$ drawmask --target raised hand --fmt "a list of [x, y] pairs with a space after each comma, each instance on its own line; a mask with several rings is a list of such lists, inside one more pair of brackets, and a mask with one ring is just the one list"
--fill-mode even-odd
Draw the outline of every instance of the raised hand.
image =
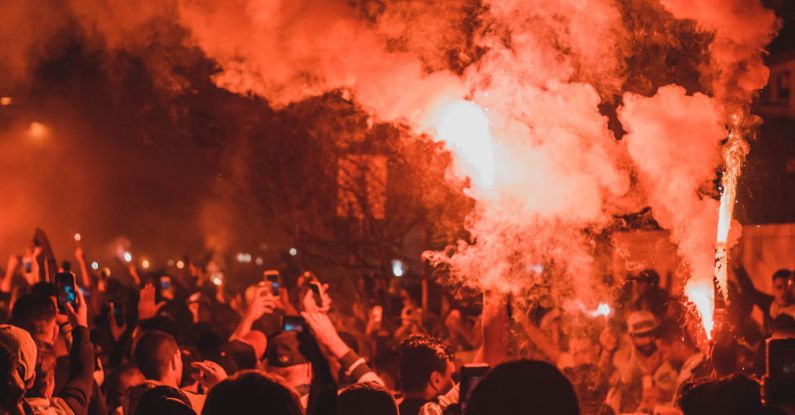
[[148, 319], [154, 317], [157, 313], [166, 303], [163, 301], [156, 303], [156, 291], [155, 286], [151, 283], [147, 283], [140, 291], [138, 306], [138, 311], [139, 319], [142, 320]]
[[191, 363], [192, 367], [199, 371], [190, 375], [206, 389], [210, 389], [228, 377], [228, 375], [222, 367], [213, 361], [206, 360], [201, 362], [195, 362]]

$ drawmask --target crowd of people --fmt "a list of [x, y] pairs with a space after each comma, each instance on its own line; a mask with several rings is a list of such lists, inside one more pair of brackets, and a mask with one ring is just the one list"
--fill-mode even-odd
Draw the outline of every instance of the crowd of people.
[[[73, 259], [57, 263], [35, 242], [22, 255], [11, 254], [0, 283], [0, 414], [152, 414], [297, 414], [470, 415], [497, 414], [795, 414], [795, 389], [789, 378], [795, 375], [795, 359], [780, 370], [770, 365], [769, 339], [795, 338], [795, 272], [781, 269], [772, 276], [773, 296], [761, 293], [741, 266], [735, 269], [724, 326], [708, 344], [695, 338], [686, 303], [661, 287], [659, 274], [651, 269], [629, 274], [617, 289], [608, 309], [596, 314], [562, 305], [553, 298], [529, 306], [509, 295], [488, 292], [463, 298], [423, 282], [418, 287], [394, 276], [349, 276], [357, 296], [341, 295], [312, 272], [270, 271], [238, 279], [238, 290], [223, 281], [215, 264], [199, 264], [186, 259], [177, 267], [149, 271], [138, 269], [132, 261], [119, 260], [123, 274], [88, 266], [82, 246], [77, 245]], [[758, 325], [750, 316], [755, 306], [764, 313], [764, 323]], [[68, 287], [54, 282], [70, 279], [75, 288], [70, 299]]]

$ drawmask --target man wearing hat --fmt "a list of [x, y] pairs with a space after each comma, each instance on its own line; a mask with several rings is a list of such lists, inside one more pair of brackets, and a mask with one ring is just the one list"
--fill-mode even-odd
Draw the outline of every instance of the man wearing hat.
[[293, 388], [299, 395], [302, 406], [306, 409], [308, 401], [310, 388], [312, 377], [312, 366], [310, 362], [301, 350], [301, 343], [297, 332], [285, 331], [269, 339], [266, 354], [267, 358], [266, 367], [266, 371], [280, 376], [286, 380], [287, 384]]
[[654, 405], [654, 393], [657, 389], [656, 381], [671, 377], [664, 373], [657, 373], [663, 362], [663, 354], [657, 350], [657, 343], [659, 322], [651, 311], [635, 311], [630, 313], [627, 319], [628, 337], [615, 353], [612, 363], [614, 371], [611, 381], [612, 385], [606, 400], [616, 413], [635, 412], [640, 408]]

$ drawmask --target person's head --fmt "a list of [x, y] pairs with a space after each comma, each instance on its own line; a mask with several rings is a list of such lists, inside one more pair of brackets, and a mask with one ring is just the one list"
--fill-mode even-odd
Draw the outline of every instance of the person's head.
[[40, 343], [53, 345], [59, 333], [59, 328], [56, 321], [57, 309], [53, 297], [38, 293], [36, 294], [28, 294], [20, 297], [14, 304], [10, 323], [26, 330]]
[[656, 319], [652, 313], [648, 311], [635, 311], [630, 314], [627, 319], [628, 332], [637, 351], [645, 356], [650, 356], [658, 349], [656, 344], [658, 323]]
[[782, 305], [788, 304], [792, 302], [792, 288], [794, 277], [792, 271], [787, 269], [779, 269], [773, 274], [772, 279], [773, 293], [774, 301]]
[[196, 413], [193, 409], [190, 401], [186, 395], [179, 389], [172, 387], [163, 385], [159, 385], [148, 389], [141, 395], [139, 399], [133, 415], [195, 415]]
[[576, 394], [569, 380], [554, 366], [544, 362], [527, 360], [521, 360], [501, 364], [493, 368], [478, 384], [469, 396], [465, 415], [484, 415], [489, 414], [512, 415], [528, 414], [547, 415], [579, 415], [579, 406]]
[[759, 384], [755, 381], [743, 375], [734, 374], [728, 377], [721, 379], [685, 387], [679, 400], [679, 406], [685, 415], [703, 415], [712, 414], [733, 415], [760, 414], [764, 411], [761, 401], [761, 392]]
[[401, 341], [399, 348], [400, 362], [400, 382], [403, 393], [414, 395], [421, 395], [429, 399], [447, 392], [453, 385], [452, 377], [455, 370], [452, 354], [447, 345], [440, 340], [426, 335], [411, 335]]
[[146, 379], [155, 380], [173, 387], [179, 387], [182, 375], [182, 360], [178, 344], [172, 335], [161, 331], [150, 331], [142, 334], [135, 343], [133, 353], [135, 362], [139, 369]]
[[121, 406], [125, 395], [128, 389], [133, 386], [140, 384], [145, 381], [145, 378], [135, 365], [128, 364], [116, 370], [110, 372], [106, 385], [106, 397], [108, 406], [111, 411]]
[[3, 343], [0, 343], [0, 409], [11, 412], [12, 411], [18, 412], [26, 390], [24, 379], [24, 375], [20, 370], [20, 365], [15, 352]]
[[631, 279], [633, 283], [633, 291], [636, 296], [642, 296], [648, 292], [659, 283], [660, 278], [658, 273], [652, 269], [644, 269], [636, 275], [632, 276]]
[[50, 399], [53, 395], [55, 387], [55, 377], [56, 357], [54, 352], [52, 346], [44, 343], [38, 343], [38, 349], [36, 367], [36, 375], [33, 384], [28, 391], [28, 396]]
[[365, 382], [351, 385], [342, 390], [337, 399], [337, 415], [398, 415], [398, 410], [397, 405], [391, 392], [383, 386], [372, 382]]
[[37, 347], [31, 335], [27, 331], [12, 325], [4, 324], [0, 326], [0, 344], [7, 348], [16, 357], [16, 370], [20, 378], [23, 382], [26, 390], [32, 386], [35, 378], [35, 371], [37, 359]]
[[208, 392], [201, 415], [249, 414], [255, 408], [267, 408], [268, 415], [302, 415], [302, 409], [296, 393], [280, 380], [261, 371], [252, 370], [239, 372], [231, 377], [219, 383]]
[[268, 343], [266, 352], [267, 358], [267, 371], [284, 378], [289, 386], [301, 392], [308, 392], [306, 386], [311, 383], [312, 371], [312, 367], [308, 360], [301, 351], [301, 344], [297, 332], [282, 332], [270, 339]]

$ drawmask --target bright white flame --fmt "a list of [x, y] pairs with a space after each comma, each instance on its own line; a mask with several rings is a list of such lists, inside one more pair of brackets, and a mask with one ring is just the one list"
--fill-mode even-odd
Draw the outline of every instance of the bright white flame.
[[714, 288], [710, 281], [699, 280], [694, 278], [686, 283], [685, 292], [687, 297], [695, 306], [700, 316], [708, 340], [712, 340], [712, 334], [714, 327]]
[[289, 254], [292, 256], [296, 256], [298, 253], [297, 249], [295, 248], [290, 248], [289, 250]]
[[150, 261], [146, 259], [143, 259], [141, 262], [141, 264], [142, 268], [147, 269], [150, 267]]
[[78, 242], [81, 241], [81, 234], [79, 233], [75, 233], [74, 236], [74, 240]]
[[99, 265], [98, 262], [94, 261], [91, 263], [91, 267], [93, 270], [97, 270], [99, 269]]
[[495, 178], [494, 152], [488, 117], [482, 108], [472, 102], [463, 100], [458, 100], [444, 106], [434, 113], [432, 124], [436, 130], [437, 138], [444, 141], [455, 154], [458, 173], [463, 176], [469, 176], [478, 188], [489, 188], [493, 186]]
[[596, 317], [603, 316], [607, 317], [611, 315], [612, 311], [610, 306], [608, 304], [604, 303], [599, 303], [596, 309], [592, 311], [590, 313], [592, 317]]
[[127, 251], [123, 253], [123, 257], [124, 261], [129, 263], [130, 262], [132, 261], [132, 254], [128, 251]]
[[32, 138], [39, 139], [46, 137], [49, 133], [49, 129], [43, 124], [35, 121], [30, 123], [28, 130], [28, 136]]

